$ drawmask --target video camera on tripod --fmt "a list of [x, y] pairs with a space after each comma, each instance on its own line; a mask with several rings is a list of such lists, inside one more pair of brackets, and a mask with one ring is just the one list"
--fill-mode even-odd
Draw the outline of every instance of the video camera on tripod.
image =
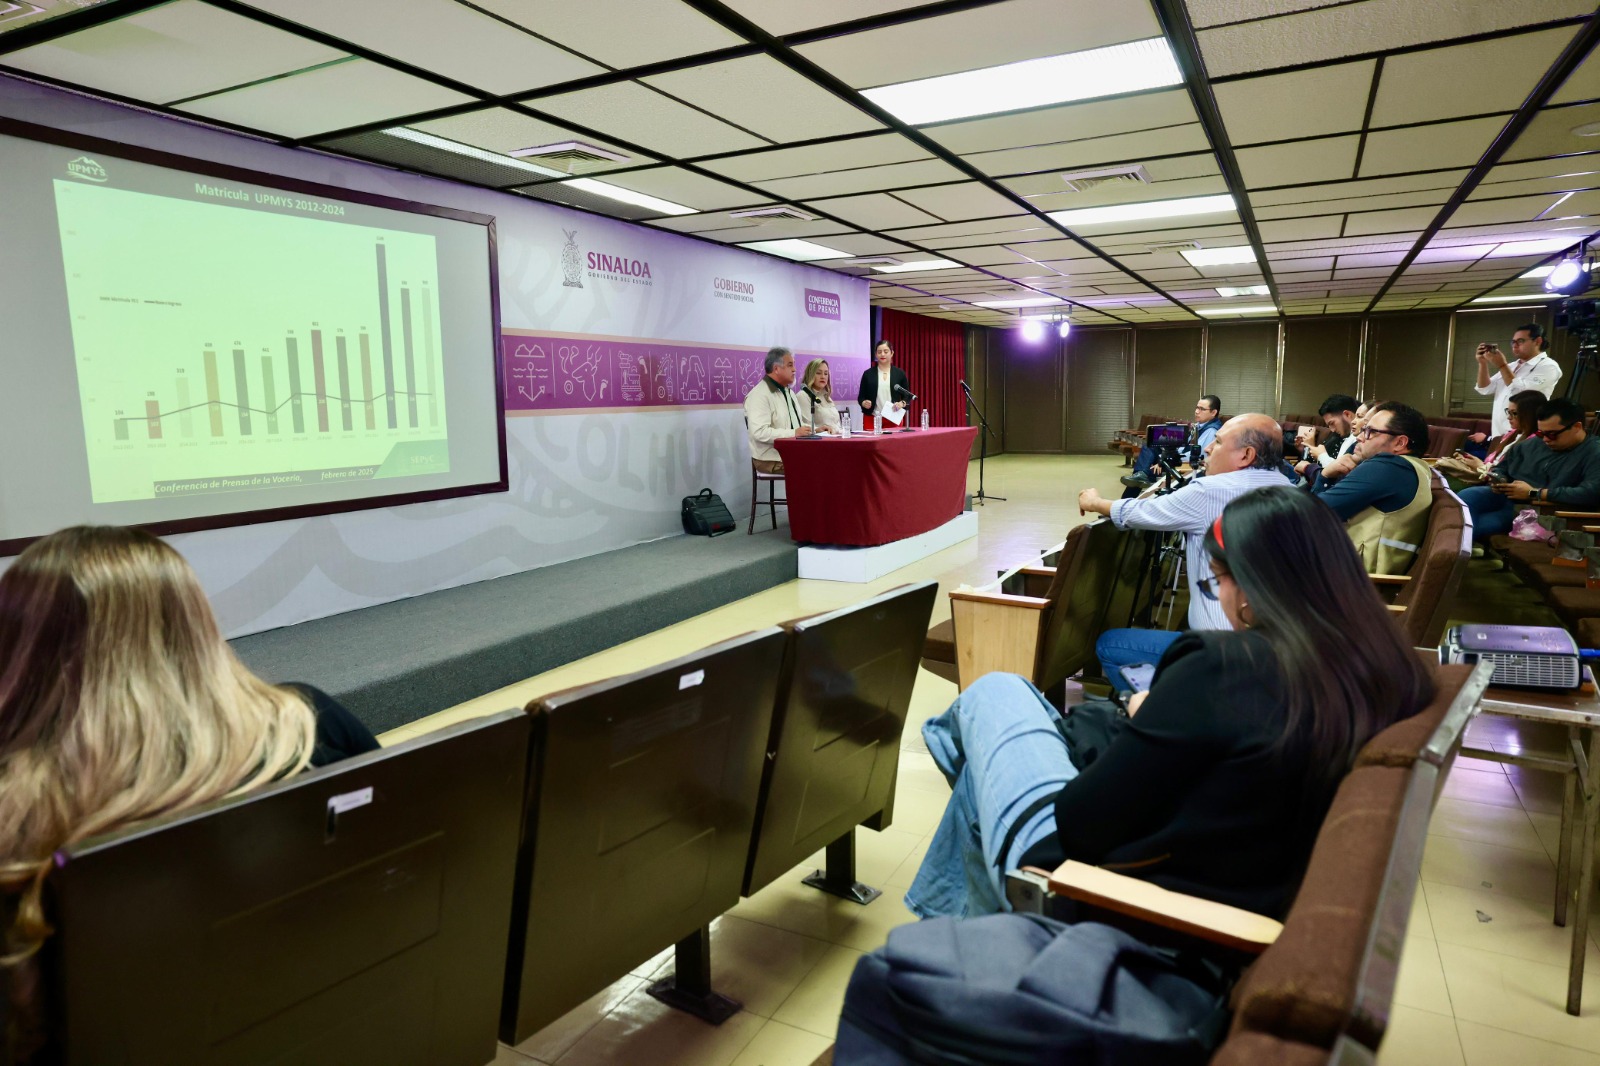
[[1178, 476], [1178, 468], [1185, 460], [1178, 450], [1190, 444], [1190, 428], [1186, 423], [1172, 422], [1149, 425], [1146, 435], [1146, 445], [1155, 453], [1163, 475], [1164, 486], [1163, 491], [1169, 491], [1179, 485], [1182, 479]]
[[1600, 341], [1600, 307], [1595, 299], [1566, 299], [1557, 307], [1554, 317], [1555, 328], [1573, 336], [1579, 342], [1574, 358], [1573, 371], [1566, 381], [1566, 398], [1577, 399], [1582, 389], [1582, 382], [1593, 366]]

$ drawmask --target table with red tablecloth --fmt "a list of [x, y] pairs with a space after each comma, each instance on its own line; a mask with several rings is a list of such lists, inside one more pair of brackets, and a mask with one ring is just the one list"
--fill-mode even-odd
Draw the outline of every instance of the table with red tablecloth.
[[968, 463], [977, 427], [901, 430], [881, 435], [855, 435], [849, 438], [779, 439], [775, 443], [783, 462], [792, 538], [796, 542], [861, 546], [880, 545], [930, 531], [957, 517], [964, 509]]

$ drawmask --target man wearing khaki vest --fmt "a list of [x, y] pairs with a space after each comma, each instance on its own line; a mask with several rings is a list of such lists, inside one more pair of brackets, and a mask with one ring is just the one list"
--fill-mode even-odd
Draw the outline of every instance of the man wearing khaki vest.
[[783, 473], [783, 463], [773, 441], [782, 438], [815, 436], [808, 413], [795, 399], [791, 391], [795, 378], [795, 365], [793, 353], [788, 348], [776, 347], [768, 351], [765, 361], [766, 375], [748, 393], [743, 403], [751, 453], [756, 468], [764, 473]]
[[1413, 408], [1396, 402], [1379, 405], [1362, 428], [1353, 453], [1358, 463], [1348, 475], [1317, 493], [1342, 519], [1370, 574], [1404, 574], [1413, 565], [1426, 530], [1432, 501], [1430, 468], [1418, 457], [1428, 442], [1428, 426], [1424, 417]]

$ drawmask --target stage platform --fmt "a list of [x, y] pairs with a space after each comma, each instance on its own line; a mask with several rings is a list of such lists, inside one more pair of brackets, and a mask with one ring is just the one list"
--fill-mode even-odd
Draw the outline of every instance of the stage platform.
[[799, 574], [801, 578], [847, 582], [866, 583], [932, 555], [962, 541], [976, 537], [978, 533], [978, 515], [969, 509], [944, 524], [924, 533], [886, 544], [866, 547], [856, 546], [809, 545], [799, 548]]
[[321, 688], [345, 705], [375, 733], [381, 733], [529, 677], [797, 578], [799, 553], [784, 528], [750, 537], [740, 530], [717, 538], [679, 536], [239, 638], [231, 643], [242, 660], [263, 678], [275, 682], [300, 682]]

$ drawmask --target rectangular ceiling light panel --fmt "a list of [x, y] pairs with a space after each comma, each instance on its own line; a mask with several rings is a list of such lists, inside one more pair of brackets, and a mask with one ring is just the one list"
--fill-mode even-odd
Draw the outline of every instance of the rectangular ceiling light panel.
[[1163, 37], [1149, 39], [863, 90], [863, 95], [904, 122], [915, 125], [1051, 105], [1181, 84], [1183, 79], [1169, 45]]
[[963, 265], [943, 258], [923, 260], [878, 264], [872, 264], [874, 270], [884, 273], [895, 273], [943, 269], [957, 267]]
[[1560, 293], [1528, 293], [1530, 294], [1489, 296], [1475, 298], [1471, 303], [1487, 303], [1508, 302], [1535, 303], [1541, 301], [1560, 299], [1566, 298], [1566, 294]]
[[1222, 297], [1263, 296], [1270, 294], [1270, 288], [1264, 284], [1240, 287], [1217, 287], [1215, 291]]
[[1118, 204], [1050, 212], [1049, 217], [1066, 226], [1122, 222], [1171, 217], [1234, 212], [1235, 204], [1232, 195], [1222, 195], [1191, 197], [1159, 201]]
[[1193, 266], [1199, 267], [1255, 263], [1256, 259], [1253, 249], [1249, 246], [1237, 246], [1184, 250], [1179, 253]]
[[1214, 316], [1240, 314], [1277, 314], [1277, 308], [1272, 305], [1253, 305], [1249, 306], [1219, 307], [1197, 307], [1196, 311], [1203, 316]]
[[1054, 297], [1035, 297], [990, 301], [974, 301], [975, 306], [990, 308], [1015, 308], [1041, 306], [1065, 303], [1062, 299]]
[[804, 262], [851, 257], [848, 253], [800, 239], [784, 239], [744, 243], [739, 246], [755, 251], [764, 252], [797, 261]]
[[615, 185], [589, 178], [578, 178], [560, 184], [587, 192], [669, 215], [685, 215], [698, 213], [696, 209]]

